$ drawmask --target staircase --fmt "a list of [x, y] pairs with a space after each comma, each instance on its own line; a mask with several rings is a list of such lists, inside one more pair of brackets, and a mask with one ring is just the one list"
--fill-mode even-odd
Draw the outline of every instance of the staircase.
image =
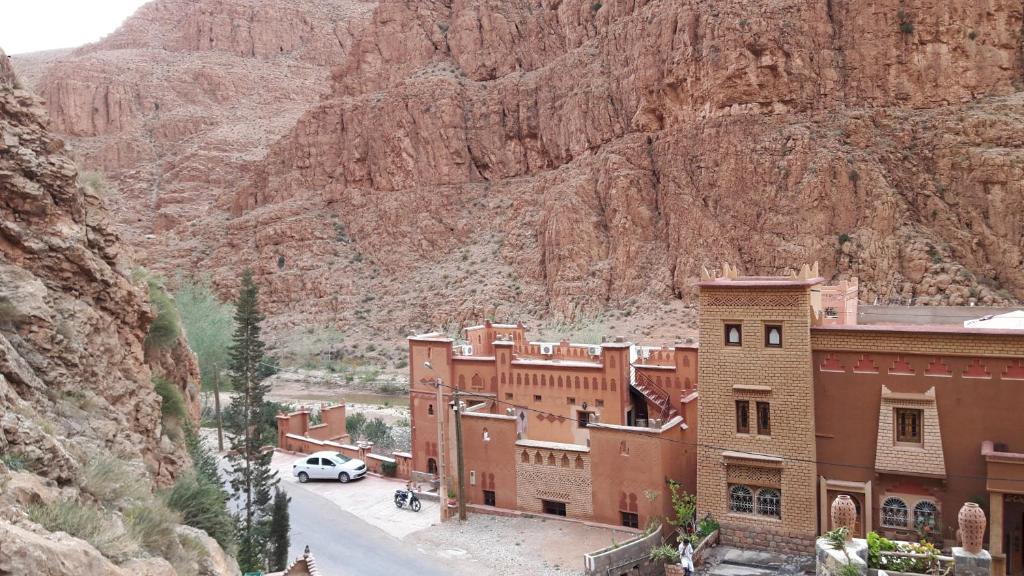
[[659, 386], [649, 377], [638, 370], [634, 367], [634, 377], [633, 388], [640, 392], [650, 403], [660, 409], [661, 412], [659, 417], [662, 423], [666, 422], [679, 414], [678, 410], [673, 406], [671, 395], [665, 390]]

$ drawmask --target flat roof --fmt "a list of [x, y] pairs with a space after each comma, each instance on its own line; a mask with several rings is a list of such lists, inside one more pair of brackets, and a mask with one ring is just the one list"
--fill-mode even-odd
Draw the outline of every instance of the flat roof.
[[702, 288], [706, 287], [717, 288], [782, 287], [808, 287], [825, 282], [824, 277], [818, 277], [807, 279], [797, 279], [785, 277], [757, 276], [742, 276], [734, 278], [718, 278], [699, 282], [698, 286]]
[[448, 342], [453, 342], [453, 340], [440, 332], [432, 332], [423, 334], [410, 336], [406, 339], [413, 341], [425, 341]]
[[997, 335], [1017, 336], [1024, 339], [1024, 331], [1013, 329], [966, 328], [960, 325], [954, 324], [913, 325], [903, 324], [871, 324], [865, 325], [841, 324], [812, 326], [811, 331], [858, 332], [870, 333], [874, 332], [907, 333], [950, 334]]

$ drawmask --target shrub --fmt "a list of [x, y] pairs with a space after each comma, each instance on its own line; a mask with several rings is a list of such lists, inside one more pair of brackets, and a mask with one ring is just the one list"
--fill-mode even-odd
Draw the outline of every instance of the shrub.
[[18, 318], [18, 311], [16, 306], [6, 297], [0, 297], [0, 326], [13, 326]]
[[672, 507], [675, 513], [675, 519], [668, 519], [668, 522], [674, 526], [681, 527], [694, 518], [696, 510], [696, 497], [681, 489], [678, 483], [670, 480], [669, 485], [671, 496]]
[[0, 460], [10, 471], [23, 471], [26, 467], [26, 463], [24, 457], [17, 453], [5, 453], [0, 456]]
[[391, 427], [380, 418], [376, 418], [366, 423], [363, 429], [363, 435], [367, 441], [373, 442], [377, 446], [385, 447], [390, 446], [393, 441], [391, 434]]
[[81, 489], [104, 505], [117, 508], [132, 502], [141, 502], [147, 500], [151, 495], [147, 477], [142, 470], [136, 469], [109, 453], [98, 453], [89, 458], [81, 476]]
[[901, 33], [906, 34], [911, 34], [914, 30], [914, 26], [912, 21], [909, 16], [904, 10], [900, 9], [897, 14], [897, 16], [899, 23], [899, 29]]
[[163, 502], [158, 500], [152, 500], [132, 505], [124, 511], [123, 520], [127, 534], [145, 550], [151, 554], [166, 557], [170, 556], [169, 552], [173, 550], [172, 544], [176, 543], [175, 528], [181, 521], [181, 517]]
[[285, 268], [286, 260], [284, 255], [279, 255], [277, 259], [277, 265], [278, 269], [282, 270]]
[[119, 529], [108, 513], [96, 506], [82, 503], [72, 500], [64, 500], [48, 504], [34, 505], [28, 508], [29, 518], [51, 532], [64, 532], [86, 541], [107, 557], [116, 561], [126, 559], [137, 551], [138, 545], [124, 531]]
[[367, 420], [366, 416], [362, 413], [354, 413], [346, 416], [346, 430], [353, 440], [357, 440], [362, 432]]
[[838, 244], [841, 246], [845, 244], [850, 241], [851, 238], [849, 234], [845, 233], [843, 233], [838, 236]]
[[225, 550], [230, 549], [234, 539], [234, 522], [226, 507], [228, 497], [219, 483], [219, 477], [215, 482], [207, 478], [201, 470], [194, 470], [179, 476], [172, 488], [164, 494], [164, 499], [168, 507], [180, 514], [182, 521], [187, 525], [203, 530], [218, 542]]
[[680, 558], [678, 551], [673, 546], [666, 544], [664, 544], [659, 546], [652, 548], [649, 554], [649, 559], [653, 562], [663, 562], [667, 564], [679, 564]]
[[154, 389], [161, 398], [161, 413], [164, 418], [172, 418], [176, 419], [180, 422], [184, 422], [187, 418], [187, 413], [184, 400], [178, 387], [164, 376], [154, 376], [153, 381]]
[[396, 476], [397, 472], [397, 462], [392, 462], [384, 461], [381, 468], [383, 476], [392, 477]]
[[156, 318], [152, 322], [145, 340], [146, 347], [167, 348], [173, 345], [181, 333], [179, 313], [171, 296], [167, 293], [159, 279], [155, 277], [146, 277], [149, 288], [149, 299], [157, 314]]
[[600, 10], [602, 6], [602, 2], [593, 2], [591, 6], [591, 11], [596, 12]]

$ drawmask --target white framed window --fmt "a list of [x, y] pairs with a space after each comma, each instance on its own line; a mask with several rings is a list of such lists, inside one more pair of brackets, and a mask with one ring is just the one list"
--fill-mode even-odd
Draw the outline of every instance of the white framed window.
[[750, 514], [754, 512], [753, 497], [753, 492], [749, 487], [742, 485], [734, 485], [730, 487], [730, 511], [738, 513]]
[[881, 509], [881, 522], [883, 526], [897, 528], [906, 528], [908, 523], [908, 508], [906, 503], [902, 499], [895, 497], [889, 497], [884, 500]]
[[772, 488], [762, 488], [758, 490], [756, 498], [756, 514], [776, 518], [781, 518], [781, 494], [779, 490]]
[[914, 528], [919, 530], [926, 527], [933, 528], [937, 528], [938, 516], [938, 507], [934, 502], [927, 500], [920, 500], [914, 507], [913, 513], [914, 523]]

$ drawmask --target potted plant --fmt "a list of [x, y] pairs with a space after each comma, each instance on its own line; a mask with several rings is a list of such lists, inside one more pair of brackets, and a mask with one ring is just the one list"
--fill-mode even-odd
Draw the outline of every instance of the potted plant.
[[670, 545], [664, 544], [659, 546], [652, 548], [649, 554], [649, 559], [654, 563], [660, 562], [664, 563], [666, 576], [683, 576], [684, 570], [679, 564], [680, 559], [678, 551]]

